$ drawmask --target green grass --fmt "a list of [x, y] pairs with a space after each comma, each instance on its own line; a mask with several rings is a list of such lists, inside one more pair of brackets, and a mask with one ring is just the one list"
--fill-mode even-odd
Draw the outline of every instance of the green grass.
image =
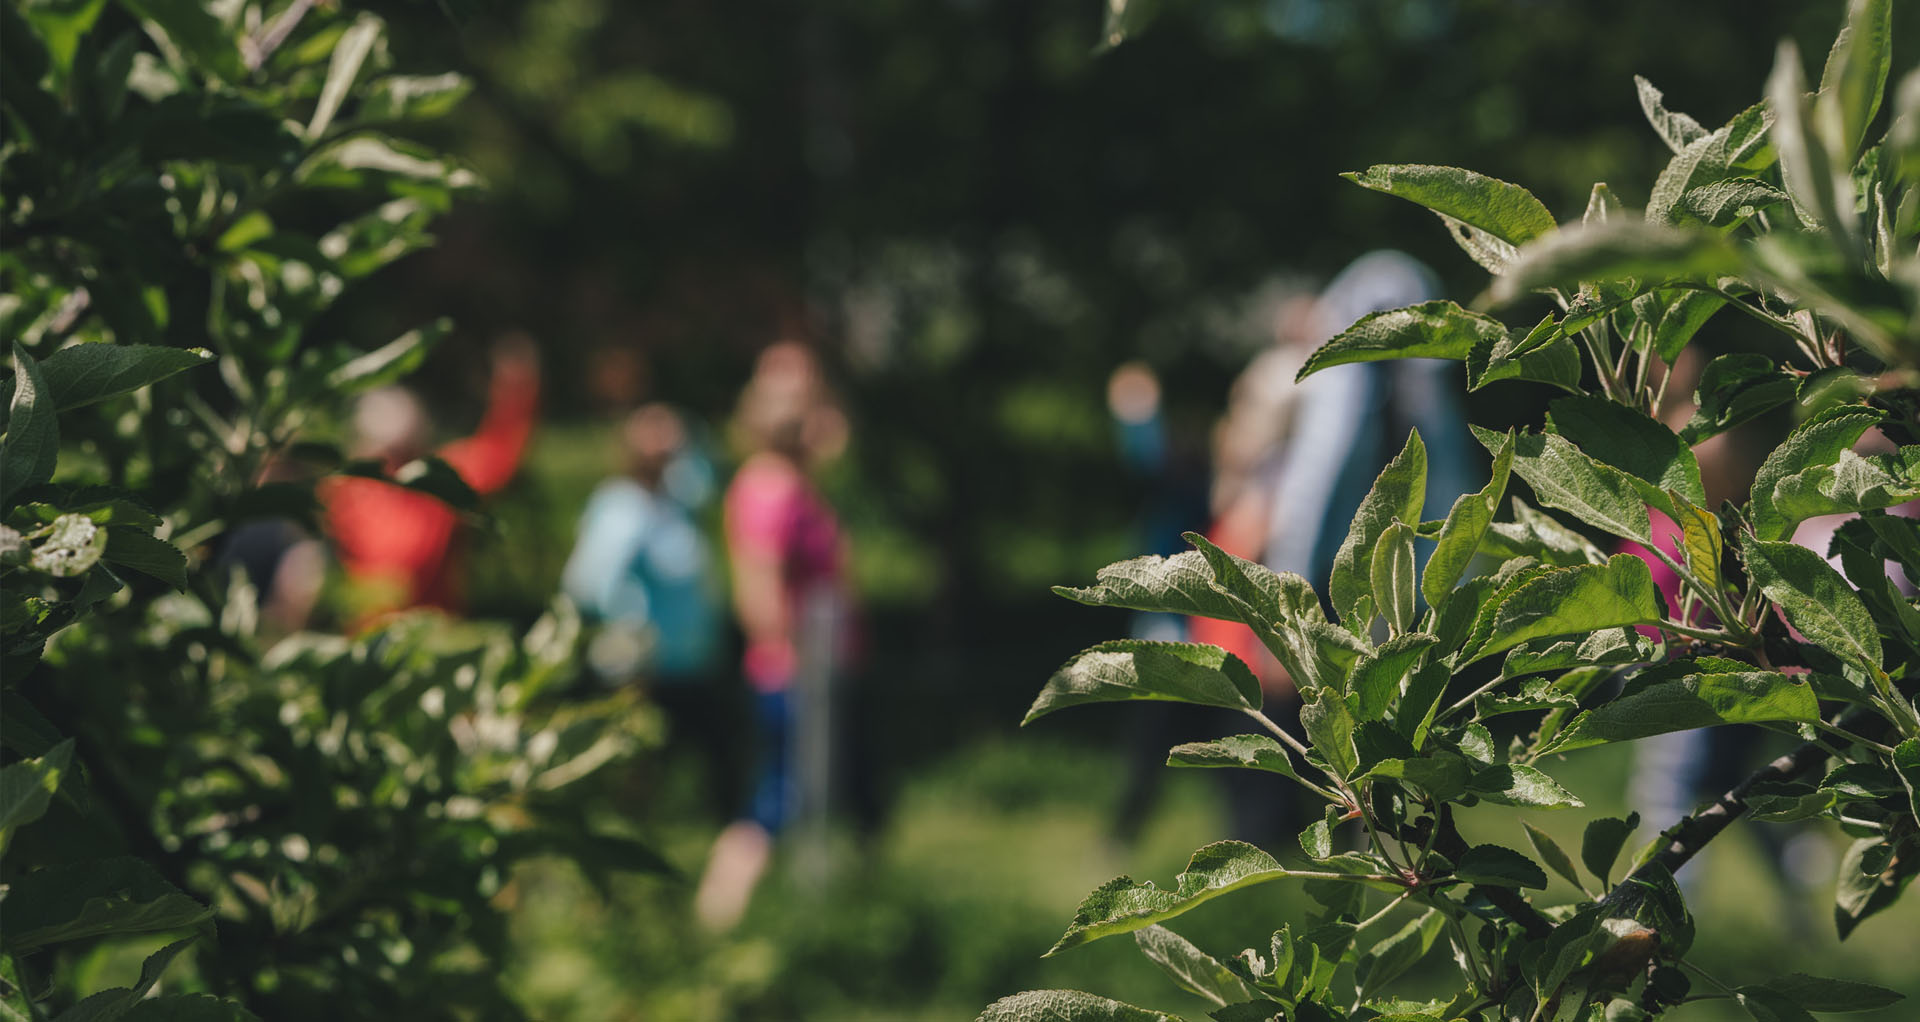
[[[1118, 746], [1085, 747], [1026, 732], [965, 747], [904, 784], [886, 828], [863, 846], [844, 833], [832, 841], [832, 872], [822, 885], [807, 882], [779, 859], [739, 931], [722, 939], [701, 937], [689, 922], [691, 886], [647, 877], [618, 878], [605, 898], [562, 863], [534, 862], [517, 874], [514, 979], [531, 1014], [540, 1019], [767, 1019], [898, 1020], [970, 1018], [996, 997], [1033, 987], [1072, 987], [1203, 1019], [1206, 1006], [1175, 988], [1120, 937], [1041, 959], [1087, 890], [1121, 873], [1167, 885], [1192, 850], [1224, 833], [1223, 812], [1206, 771], [1173, 771], [1135, 847], [1118, 847], [1106, 837], [1124, 772]], [[1920, 907], [1913, 898], [1869, 922], [1842, 948], [1828, 920], [1832, 876], [1821, 876], [1802, 896], [1802, 929], [1752, 841], [1738, 829], [1688, 870], [1700, 871], [1695, 962], [1733, 986], [1792, 971], [1871, 981], [1920, 997], [1920, 976], [1912, 964]], [[1277, 883], [1215, 900], [1176, 920], [1172, 926], [1218, 956], [1265, 943], [1272, 929], [1314, 907], [1293, 885]], [[1607, 747], [1570, 756], [1562, 773], [1589, 808], [1520, 814], [1574, 850], [1587, 819], [1617, 812], [1631, 749]], [[690, 876], [696, 876], [717, 824], [697, 824], [684, 764], [663, 764], [641, 826]], [[1463, 816], [1470, 839], [1527, 848], [1515, 814], [1496, 808]], [[1448, 971], [1438, 951], [1394, 992], [1425, 996], [1443, 990]], [[1677, 1022], [1746, 1018], [1727, 1002], [1701, 1002], [1671, 1013]], [[1918, 1001], [1851, 1017], [1864, 1022], [1913, 1018]], [[1574, 891], [1557, 878], [1549, 896], [1571, 898]]]

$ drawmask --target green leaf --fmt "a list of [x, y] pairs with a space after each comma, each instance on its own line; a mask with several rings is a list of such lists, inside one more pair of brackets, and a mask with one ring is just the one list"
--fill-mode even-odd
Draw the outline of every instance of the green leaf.
[[1747, 806], [1749, 819], [1766, 822], [1791, 822], [1825, 814], [1836, 806], [1838, 793], [1832, 788], [1817, 788], [1804, 783], [1763, 782], [1750, 787], [1741, 799]]
[[1463, 360], [1476, 344], [1503, 339], [1508, 333], [1504, 325], [1490, 317], [1467, 311], [1451, 301], [1431, 301], [1420, 304], [1366, 315], [1316, 350], [1300, 368], [1295, 380], [1301, 380], [1325, 368], [1350, 363], [1421, 357]]
[[1328, 806], [1321, 818], [1308, 825], [1298, 836], [1298, 842], [1303, 852], [1308, 858], [1317, 862], [1323, 862], [1333, 855], [1332, 831], [1341, 814], [1337, 806]]
[[1417, 749], [1423, 748], [1451, 674], [1445, 662], [1435, 661], [1414, 672], [1407, 685], [1407, 690], [1394, 719], [1395, 729]]
[[1390, 636], [1404, 635], [1411, 626], [1416, 615], [1414, 537], [1413, 529], [1396, 519], [1380, 536], [1373, 546], [1369, 573], [1374, 604], [1378, 613], [1385, 618]]
[[272, 237], [276, 231], [271, 219], [264, 211], [254, 210], [240, 217], [219, 236], [214, 245], [216, 250], [225, 253], [241, 252]]
[[1022, 721], [1023, 725], [1059, 709], [1091, 703], [1136, 700], [1165, 700], [1236, 709], [1257, 709], [1261, 704], [1259, 681], [1239, 658], [1216, 646], [1143, 640], [1117, 640], [1103, 643], [1078, 654], [1053, 674]]
[[[1477, 346], [1468, 353], [1466, 364], [1470, 391], [1476, 391], [1492, 383], [1504, 380], [1523, 380], [1548, 384], [1573, 393], [1579, 393], [1582, 368], [1581, 356], [1577, 347], [1557, 330], [1538, 344], [1528, 345], [1531, 334], [1524, 337], [1514, 334]], [[1548, 324], [1544, 323], [1532, 333], [1538, 333]]]
[[13, 496], [21, 490], [47, 481], [52, 476], [57, 459], [59, 440], [54, 404], [49, 394], [39, 365], [16, 340], [13, 345], [14, 361], [14, 391], [9, 402], [9, 415], [4, 443], [0, 445], [0, 501], [10, 504]]
[[1516, 247], [1555, 231], [1556, 221], [1544, 205], [1523, 187], [1458, 168], [1422, 165], [1376, 165], [1363, 172], [1341, 175], [1360, 186], [1404, 198]]
[[1169, 557], [1145, 556], [1112, 564], [1096, 573], [1097, 585], [1084, 588], [1054, 587], [1054, 593], [1088, 606], [1107, 606], [1147, 612], [1161, 612], [1234, 621], [1243, 620], [1232, 596], [1213, 587], [1214, 574], [1202, 552], [1187, 551]]
[[1605, 887], [1611, 887], [1610, 872], [1621, 851], [1640, 822], [1637, 811], [1624, 819], [1612, 818], [1601, 818], [1590, 821], [1584, 831], [1581, 850], [1582, 863]]
[[1316, 690], [1300, 709], [1300, 719], [1313, 746], [1340, 777], [1350, 777], [1361, 766], [1353, 741], [1355, 724], [1344, 697], [1331, 685]]
[[1395, 520], [1419, 522], [1426, 489], [1426, 450], [1417, 430], [1412, 430], [1401, 452], [1379, 475], [1356, 512], [1349, 532], [1336, 552], [1329, 584], [1331, 601], [1344, 624], [1357, 631], [1365, 631], [1361, 602], [1371, 596], [1370, 554], [1381, 537]]
[[1290, 777], [1297, 777], [1287, 750], [1272, 738], [1262, 735], [1248, 734], [1227, 737], [1205, 742], [1183, 744], [1170, 749], [1167, 765], [1174, 767], [1236, 767], [1268, 771]]
[[1712, 316], [1725, 306], [1727, 299], [1718, 294], [1697, 290], [1685, 289], [1677, 293], [1667, 292], [1661, 293], [1672, 296], [1666, 301], [1661, 317], [1654, 329], [1653, 341], [1654, 349], [1661, 357], [1669, 362], [1676, 360], [1684, 348]]
[[1775, 511], [1791, 521], [1801, 521], [1819, 516], [1889, 508], [1920, 497], [1920, 471], [1915, 471], [1913, 461], [1920, 448], [1904, 448], [1898, 457], [1864, 457], [1844, 450], [1833, 464], [1815, 466], [1783, 478], [1775, 485], [1773, 501]]
[[68, 513], [58, 516], [49, 528], [49, 533], [34, 550], [31, 560], [33, 569], [57, 577], [77, 577], [85, 573], [97, 563], [107, 547], [109, 534], [85, 515]]
[[1723, 541], [1718, 520], [1712, 513], [1695, 505], [1680, 494], [1670, 491], [1674, 521], [1681, 527], [1682, 535], [1679, 550], [1683, 555], [1688, 570], [1708, 587], [1719, 588], [1722, 574]]
[[381, 347], [356, 357], [334, 369], [326, 378], [326, 385], [332, 391], [348, 395], [392, 384], [417, 370], [433, 347], [451, 331], [451, 320], [441, 319], [427, 326], [410, 331]]
[[1498, 845], [1482, 844], [1468, 849], [1461, 857], [1455, 869], [1455, 876], [1468, 882], [1490, 886], [1544, 889], [1547, 884], [1546, 874], [1537, 864], [1519, 852]]
[[1858, 227], [1853, 213], [1854, 191], [1850, 173], [1851, 155], [1831, 151], [1814, 133], [1805, 93], [1805, 81], [1798, 50], [1791, 40], [1782, 40], [1776, 54], [1776, 61], [1765, 88], [1773, 120], [1770, 133], [1779, 156], [1781, 176], [1796, 204], [1815, 224], [1826, 228], [1837, 238], [1851, 240]]
[[1894, 903], [1915, 874], [1916, 866], [1909, 860], [1887, 855], [1888, 847], [1884, 838], [1870, 837], [1854, 840], [1840, 862], [1834, 916], [1839, 937], [1844, 940], [1865, 920]]
[[1764, 986], [1743, 986], [1733, 991], [1733, 999], [1757, 1022], [1814, 1022], [1812, 1016], [1791, 1000]]
[[[1583, 521], [1599, 527], [1615, 535], [1645, 543], [1651, 541], [1646, 507], [1632, 478], [1585, 455], [1565, 439], [1553, 434], [1519, 433], [1514, 439], [1513, 471], [1527, 482], [1544, 505], [1570, 512]], [[1474, 434], [1489, 451], [1496, 450], [1505, 435], [1475, 426]]]
[[1641, 107], [1652, 127], [1673, 152], [1680, 153], [1690, 144], [1706, 136], [1708, 132], [1697, 120], [1683, 113], [1668, 110], [1664, 105], [1662, 92], [1643, 77], [1636, 75], [1634, 79]]
[[1694, 139], [1678, 150], [1658, 176], [1650, 193], [1645, 220], [1661, 224], [1674, 221], [1686, 194], [1730, 177], [1752, 174], [1770, 167], [1774, 161], [1773, 150], [1767, 146], [1770, 116], [1765, 103], [1748, 108], [1714, 131]]
[[375, 80], [366, 90], [355, 113], [360, 123], [426, 120], [438, 118], [450, 113], [471, 90], [471, 81], [456, 71], [436, 75], [391, 75]]
[[1181, 914], [1209, 900], [1238, 889], [1294, 875], [1264, 851], [1244, 842], [1220, 841], [1195, 851], [1185, 871], [1176, 877], [1173, 890], [1160, 890], [1150, 883], [1136, 884], [1127, 876], [1118, 877], [1090, 893], [1079, 908], [1071, 925], [1046, 956], [1107, 936], [1138, 930]]
[[1749, 177], [1734, 177], [1691, 189], [1684, 194], [1676, 211], [1714, 227], [1729, 227], [1747, 219], [1760, 210], [1770, 206], [1790, 204], [1790, 197], [1784, 192], [1758, 179]]
[[28, 952], [50, 944], [73, 941], [106, 934], [126, 934], [184, 929], [212, 918], [212, 911], [167, 883], [151, 865], [131, 857], [72, 862], [27, 873], [15, 879], [6, 899], [7, 931], [0, 939], [0, 946], [13, 953]]
[[[1447, 918], [1435, 909], [1428, 909], [1360, 957], [1355, 967], [1355, 980], [1358, 985], [1357, 997], [1362, 1001], [1402, 975], [1425, 957], [1446, 925]], [[1391, 1022], [1420, 1017], [1397, 1013], [1378, 1017], [1374, 1022]]]
[[1472, 777], [1467, 789], [1486, 801], [1503, 805], [1546, 808], [1581, 807], [1584, 803], [1542, 771], [1530, 766], [1515, 764], [1497, 764], [1481, 771]]
[[1672, 680], [1655, 682], [1578, 716], [1545, 751], [1555, 753], [1672, 732], [1735, 723], [1782, 721], [1810, 723], [1819, 719], [1818, 700], [1811, 686], [1774, 672], [1756, 671], [1688, 674]]
[[1896, 745], [1892, 758], [1892, 766], [1900, 778], [1906, 790], [1909, 811], [1920, 818], [1920, 739], [1908, 738]]
[[1475, 719], [1481, 721], [1509, 713], [1559, 709], [1578, 709], [1578, 699], [1570, 693], [1560, 690], [1558, 681], [1550, 681], [1544, 678], [1530, 678], [1523, 683], [1517, 691], [1485, 693], [1474, 697]]
[[1513, 438], [1510, 432], [1494, 451], [1491, 478], [1479, 493], [1462, 495], [1455, 501], [1436, 539], [1436, 545], [1427, 562], [1421, 582], [1422, 592], [1430, 606], [1440, 606], [1451, 592], [1477, 552], [1503, 499], [1513, 460]]
[[1811, 641], [1872, 675], [1881, 672], [1882, 649], [1879, 634], [1862, 600], [1841, 575], [1818, 554], [1790, 543], [1762, 541], [1743, 536], [1743, 549], [1750, 574], [1767, 598], [1781, 607], [1789, 622]]
[[380, 19], [362, 12], [340, 36], [332, 52], [326, 77], [305, 134], [309, 140], [317, 140], [323, 135], [345, 99], [365, 60], [379, 39], [382, 29]]
[[1379, 721], [1400, 691], [1402, 683], [1438, 641], [1435, 636], [1424, 633], [1408, 633], [1389, 640], [1371, 653], [1363, 656], [1356, 662], [1348, 686], [1357, 701], [1357, 712], [1362, 719]]
[[1624, 214], [1624, 204], [1605, 182], [1596, 182], [1591, 189], [1588, 204], [1582, 218], [1583, 224], [1602, 223], [1613, 217]]
[[1881, 104], [1892, 63], [1891, 0], [1851, 0], [1846, 21], [1829, 52], [1812, 112], [1815, 127], [1833, 158], [1850, 166]]
[[1367, 778], [1384, 778], [1402, 781], [1418, 786], [1436, 800], [1449, 801], [1458, 798], [1469, 789], [1469, 765], [1464, 758], [1448, 753], [1441, 753], [1433, 756], [1410, 758], [1390, 758], [1374, 763], [1362, 777]]
[[1644, 662], [1652, 658], [1655, 644], [1630, 627], [1599, 629], [1588, 635], [1533, 640], [1511, 649], [1503, 662], [1502, 676], [1511, 678], [1580, 666], [1615, 665]]
[[1779, 994], [1810, 1012], [1837, 1013], [1876, 1010], [1890, 1006], [1905, 998], [1904, 994], [1867, 983], [1817, 977], [1798, 972], [1767, 979], [1761, 985]]
[[1490, 293], [1495, 304], [1508, 304], [1535, 290], [1554, 289], [1571, 293], [1584, 283], [1637, 279], [1642, 289], [1669, 283], [1714, 284], [1720, 277], [1740, 275], [1748, 266], [1740, 251], [1723, 235], [1707, 229], [1688, 230], [1656, 224], [1624, 220], [1589, 226], [1571, 227], [1521, 249], [1513, 265], [1493, 283]]
[[230, 83], [239, 84], [247, 75], [232, 33], [198, 0], [120, 0], [135, 17], [147, 22], [148, 31], [158, 28], [179, 49], [192, 57], [195, 64]]
[[1881, 413], [1861, 406], [1836, 406], [1817, 415], [1792, 431], [1781, 445], [1771, 452], [1755, 475], [1749, 509], [1755, 535], [1762, 540], [1783, 540], [1789, 538], [1798, 522], [1774, 507], [1774, 490], [1781, 480], [1814, 467], [1833, 465], [1843, 452], [1849, 451], [1862, 435], [1882, 419]]
[[1547, 569], [1520, 582], [1501, 598], [1490, 619], [1490, 637], [1463, 662], [1472, 662], [1538, 638], [1587, 632], [1620, 626], [1655, 623], [1662, 619], [1656, 589], [1647, 564], [1638, 557], [1623, 554], [1612, 557], [1606, 564]]
[[1910, 579], [1920, 580], [1920, 522], [1897, 515], [1864, 516], [1862, 520], [1886, 546], [1893, 559], [1901, 563]]
[[1216, 959], [1197, 948], [1183, 937], [1162, 926], [1154, 925], [1135, 931], [1134, 936], [1140, 951], [1171, 977], [1180, 987], [1217, 1005], [1251, 1001], [1257, 995], [1244, 981]]
[[1571, 859], [1552, 837], [1523, 820], [1522, 826], [1536, 852], [1546, 864], [1578, 890], [1588, 893]]
[[1735, 353], [1717, 356], [1706, 365], [1694, 395], [1698, 407], [1679, 435], [1689, 444], [1697, 444], [1710, 437], [1742, 424], [1794, 399], [1797, 383], [1773, 358], [1755, 353]]
[[1549, 405], [1548, 428], [1571, 442], [1582, 453], [1604, 465], [1616, 468], [1645, 485], [1636, 486], [1645, 502], [1667, 509], [1666, 490], [1676, 490], [1697, 505], [1707, 502], [1699, 467], [1690, 447], [1665, 426], [1641, 412], [1596, 395], [1558, 398]]
[[54, 1022], [111, 1022], [125, 1018], [130, 1011], [144, 1000], [173, 960], [200, 937], [196, 935], [169, 944], [152, 953], [143, 962], [138, 979], [132, 987], [107, 989], [89, 996], [55, 1018]]
[[102, 558], [109, 563], [141, 572], [158, 579], [177, 589], [184, 589], [187, 583], [185, 555], [171, 543], [160, 539], [139, 528], [130, 526], [110, 526], [105, 530], [106, 542]]
[[[64, 412], [139, 390], [183, 371], [213, 362], [213, 355], [205, 349], [104, 343], [83, 343], [63, 348], [39, 363], [45, 393], [57, 411]], [[0, 385], [0, 393], [11, 394], [15, 384], [11, 379]]]
[[1357, 657], [1369, 651], [1369, 645], [1346, 630], [1328, 622], [1317, 595], [1304, 578], [1292, 573], [1276, 573], [1262, 565], [1227, 553], [1197, 533], [1188, 532], [1183, 537], [1198, 548], [1214, 578], [1212, 588], [1238, 618], [1248, 624], [1300, 687], [1307, 690], [1342, 681]]
[[18, 761], [0, 769], [0, 853], [5, 850], [14, 832], [20, 827], [37, 819], [44, 813], [69, 770], [73, 751], [73, 738], [60, 742], [42, 757]]
[[1607, 555], [1579, 533], [1560, 525], [1556, 520], [1516, 497], [1511, 502], [1513, 522], [1494, 522], [1482, 544], [1483, 552], [1502, 559], [1529, 557], [1547, 565], [1568, 566], [1586, 563], [1605, 563]]
[[[292, 180], [313, 189], [328, 188], [351, 190], [381, 187], [396, 195], [412, 197], [430, 194], [438, 205], [450, 202], [453, 191], [477, 187], [481, 183], [477, 174], [422, 143], [370, 132], [358, 132], [319, 148], [295, 169]], [[352, 274], [352, 268], [344, 257], [336, 265]]]

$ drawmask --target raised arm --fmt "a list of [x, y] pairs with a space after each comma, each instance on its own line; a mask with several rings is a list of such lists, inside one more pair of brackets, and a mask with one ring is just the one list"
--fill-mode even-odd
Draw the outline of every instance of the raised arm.
[[473, 436], [445, 445], [439, 453], [479, 495], [489, 495], [503, 488], [512, 478], [523, 455], [538, 412], [540, 384], [539, 359], [532, 341], [525, 334], [508, 334], [495, 343], [487, 409], [481, 423]]

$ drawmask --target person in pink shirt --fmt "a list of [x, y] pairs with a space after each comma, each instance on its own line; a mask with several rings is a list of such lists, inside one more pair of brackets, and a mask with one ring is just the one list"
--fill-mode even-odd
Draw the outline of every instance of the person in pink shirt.
[[804, 704], [821, 713], [831, 678], [842, 671], [854, 652], [846, 580], [847, 546], [837, 516], [809, 480], [809, 467], [845, 446], [846, 423], [829, 399], [815, 356], [798, 342], [780, 342], [763, 351], [740, 402], [735, 425], [741, 446], [749, 452], [729, 485], [724, 501], [725, 535], [733, 586], [733, 605], [746, 640], [741, 670], [751, 690], [759, 762], [747, 813], [724, 830], [716, 842], [695, 900], [696, 914], [709, 929], [724, 930], [738, 921], [771, 853], [771, 840], [793, 817], [796, 807], [825, 781], [794, 770], [795, 759], [819, 762], [814, 756], [796, 756], [796, 719]]

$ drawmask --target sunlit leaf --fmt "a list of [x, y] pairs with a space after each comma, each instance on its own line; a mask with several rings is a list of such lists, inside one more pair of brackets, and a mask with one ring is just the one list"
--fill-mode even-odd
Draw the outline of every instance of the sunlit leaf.
[[1295, 379], [1303, 379], [1322, 369], [1350, 363], [1418, 357], [1464, 360], [1475, 345], [1505, 338], [1508, 329], [1495, 319], [1465, 310], [1451, 301], [1432, 301], [1408, 307], [1367, 314], [1316, 350], [1302, 366]]
[[1137, 700], [1166, 700], [1237, 709], [1257, 709], [1261, 703], [1260, 684], [1247, 666], [1227, 651], [1215, 646], [1144, 640], [1115, 640], [1092, 647], [1074, 657], [1052, 675], [1021, 723], [1026, 724], [1056, 710], [1089, 703]]

